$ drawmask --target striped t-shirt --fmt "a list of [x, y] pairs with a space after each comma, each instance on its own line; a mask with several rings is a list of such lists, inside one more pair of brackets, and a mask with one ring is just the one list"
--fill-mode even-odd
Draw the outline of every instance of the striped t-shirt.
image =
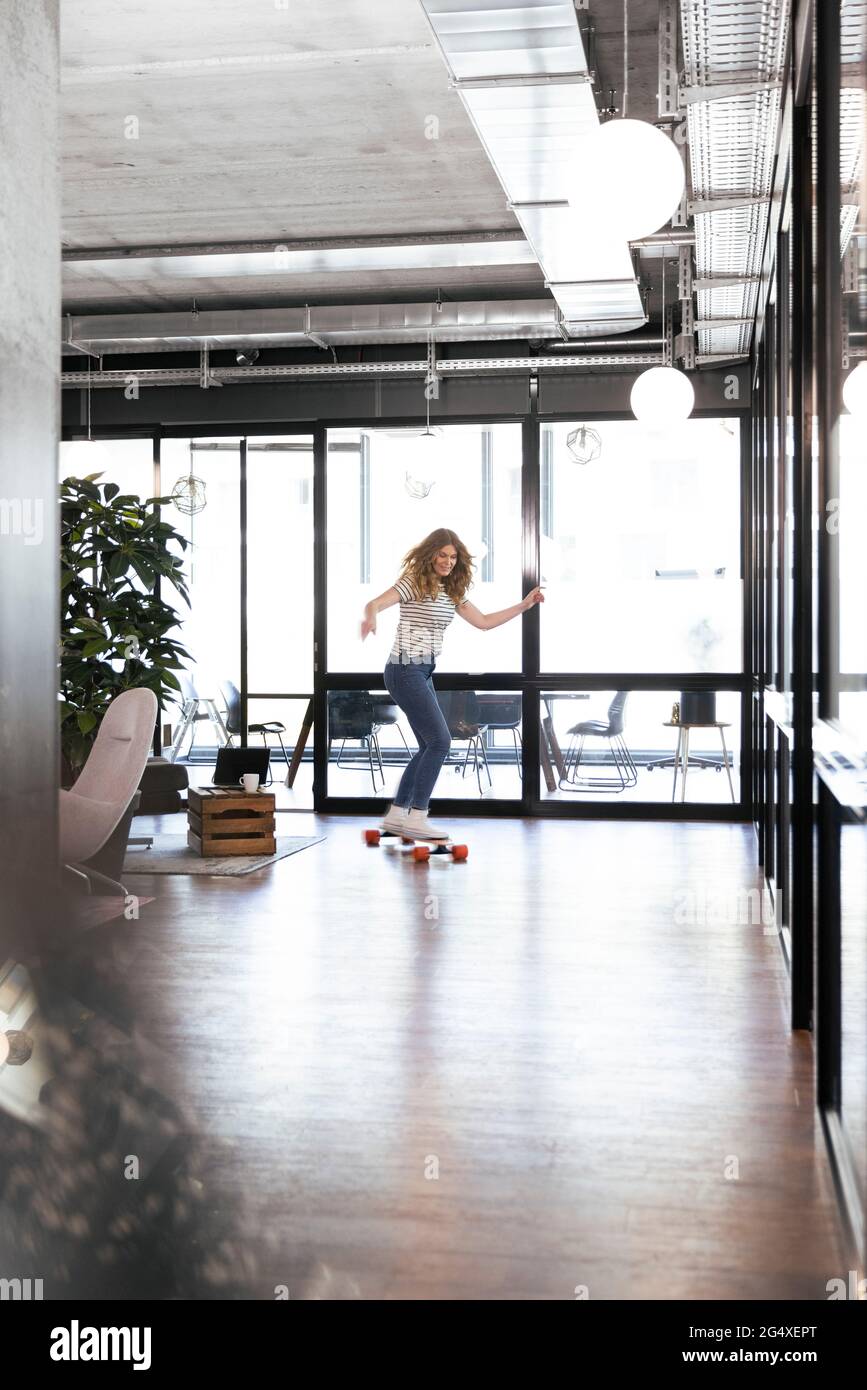
[[430, 663], [441, 653], [443, 634], [453, 617], [456, 605], [441, 585], [437, 597], [421, 596], [411, 580], [405, 577], [396, 581], [394, 586], [401, 598], [399, 622], [389, 660], [399, 664]]

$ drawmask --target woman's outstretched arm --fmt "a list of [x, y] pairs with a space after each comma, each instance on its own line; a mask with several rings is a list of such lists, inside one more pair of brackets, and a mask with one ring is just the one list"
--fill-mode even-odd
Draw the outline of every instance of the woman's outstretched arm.
[[544, 602], [544, 594], [540, 586], [535, 586], [520, 603], [491, 614], [483, 614], [472, 603], [467, 602], [457, 607], [457, 613], [473, 626], [482, 630], [491, 630], [509, 621], [538, 603]]
[[364, 610], [364, 617], [361, 624], [361, 639], [364, 640], [369, 633], [376, 633], [376, 617], [379, 612], [401, 601], [400, 595], [393, 585], [376, 598], [369, 601]]

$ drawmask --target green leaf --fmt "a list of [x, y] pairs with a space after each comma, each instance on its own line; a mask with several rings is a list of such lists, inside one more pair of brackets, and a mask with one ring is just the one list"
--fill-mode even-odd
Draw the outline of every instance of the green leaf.
[[104, 564], [104, 571], [111, 579], [118, 580], [125, 574], [128, 568], [128, 558], [122, 551], [118, 550], [106, 558]]
[[152, 590], [154, 586], [156, 577], [152, 568], [146, 563], [137, 557], [133, 555], [131, 562], [133, 568], [147, 589]]
[[87, 734], [96, 726], [97, 718], [95, 714], [89, 710], [83, 710], [78, 713], [77, 718], [78, 728], [82, 734]]
[[86, 643], [82, 649], [81, 654], [84, 658], [90, 657], [110, 646], [110, 644], [104, 636], [99, 638], [92, 639]]

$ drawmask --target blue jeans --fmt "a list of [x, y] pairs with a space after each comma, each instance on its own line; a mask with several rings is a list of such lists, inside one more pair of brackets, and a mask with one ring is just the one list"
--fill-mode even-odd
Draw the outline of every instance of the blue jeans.
[[432, 679], [435, 663], [414, 663], [406, 664], [387, 662], [384, 672], [384, 685], [394, 701], [405, 714], [418, 744], [418, 750], [404, 770], [393, 803], [398, 806], [427, 810], [431, 794], [451, 745], [449, 729], [434, 692]]

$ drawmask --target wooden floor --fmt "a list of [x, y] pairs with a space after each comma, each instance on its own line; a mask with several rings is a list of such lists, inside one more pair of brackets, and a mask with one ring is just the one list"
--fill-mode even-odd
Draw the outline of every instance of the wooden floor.
[[[137, 876], [127, 886], [154, 899], [136, 924], [116, 924], [118, 936], [147, 944], [138, 987], [139, 1027], [158, 1045], [174, 1089], [195, 1113], [205, 1154], [203, 1180], [209, 1211], [234, 1213], [238, 1241], [223, 1244], [234, 1279], [200, 1264], [203, 1295], [272, 1298], [279, 1284], [294, 1298], [425, 1299], [573, 1299], [579, 1285], [594, 1299], [825, 1299], [827, 1279], [846, 1275], [830, 1175], [814, 1106], [811, 1044], [788, 1029], [787, 978], [778, 939], [743, 909], [758, 884], [753, 831], [740, 825], [464, 820], [453, 828], [470, 846], [469, 862], [416, 864], [398, 851], [363, 847], [360, 819], [282, 816], [278, 834], [325, 833], [325, 842], [244, 879]], [[177, 830], [176, 818], [161, 817], [160, 829]]]

